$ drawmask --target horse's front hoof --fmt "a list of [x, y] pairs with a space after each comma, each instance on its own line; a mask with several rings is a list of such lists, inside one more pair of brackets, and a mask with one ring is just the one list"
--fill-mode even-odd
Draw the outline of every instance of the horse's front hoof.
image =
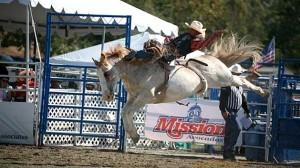
[[138, 134], [137, 136], [131, 137], [131, 138], [134, 143], [134, 144], [138, 143], [138, 142], [140, 138], [140, 136]]

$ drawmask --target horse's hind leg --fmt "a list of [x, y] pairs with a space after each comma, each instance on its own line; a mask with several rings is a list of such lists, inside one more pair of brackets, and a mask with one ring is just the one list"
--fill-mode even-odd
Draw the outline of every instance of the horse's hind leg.
[[269, 97], [269, 93], [268, 92], [263, 90], [261, 87], [257, 86], [254, 85], [244, 78], [245, 77], [233, 75], [233, 80], [231, 84], [233, 86], [239, 86], [246, 87], [254, 91], [260, 95], [265, 98], [268, 98]]

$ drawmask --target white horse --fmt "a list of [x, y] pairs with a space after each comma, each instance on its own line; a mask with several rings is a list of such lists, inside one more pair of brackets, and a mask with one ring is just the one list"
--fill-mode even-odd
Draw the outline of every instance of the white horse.
[[186, 61], [187, 66], [179, 65], [170, 68], [169, 80], [165, 83], [165, 73], [159, 61], [151, 63], [142, 63], [139, 61], [125, 61], [123, 58], [128, 54], [130, 50], [119, 45], [107, 52], [101, 54], [100, 61], [94, 60], [96, 66], [104, 101], [113, 101], [117, 82], [121, 79], [128, 94], [127, 102], [122, 110], [121, 114], [123, 121], [125, 130], [132, 139], [134, 143], [137, 143], [140, 137], [133, 123], [133, 114], [147, 104], [171, 102], [181, 100], [192, 95], [204, 93], [208, 87], [241, 86], [248, 88], [254, 91], [264, 97], [268, 97], [269, 93], [247, 81], [244, 77], [232, 75], [228, 67], [247, 59], [253, 57], [254, 62], [258, 61], [260, 49], [256, 43], [248, 43], [243, 39], [238, 41], [234, 34], [226, 39], [221, 39], [214, 44], [211, 54], [195, 57], [191, 60]]

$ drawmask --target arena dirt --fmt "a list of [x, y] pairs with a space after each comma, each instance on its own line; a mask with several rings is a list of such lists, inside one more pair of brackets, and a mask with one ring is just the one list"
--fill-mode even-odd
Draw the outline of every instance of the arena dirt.
[[0, 145], [0, 168], [36, 168], [41, 167], [41, 168], [64, 167], [70, 168], [71, 167], [77, 168], [82, 167], [126, 167], [131, 168], [135, 167], [160, 168], [171, 168], [208, 167], [268, 167], [272, 168], [287, 167], [299, 167], [300, 165], [280, 164], [248, 161], [243, 157], [238, 157], [239, 161], [237, 162], [223, 161], [221, 154], [215, 154], [211, 155], [203, 153], [198, 153], [193, 151], [177, 150], [154, 150], [132, 149], [128, 149], [127, 153], [118, 152], [116, 149], [102, 149], [95, 147], [54, 147], [44, 146], [38, 147], [34, 146], [14, 145]]

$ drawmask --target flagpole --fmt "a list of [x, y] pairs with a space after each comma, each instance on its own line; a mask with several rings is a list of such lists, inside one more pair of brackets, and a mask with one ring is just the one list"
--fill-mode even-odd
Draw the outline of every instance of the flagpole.
[[[275, 50], [276, 49], [275, 36], [273, 36], [274, 44], [274, 56], [273, 69], [273, 74], [275, 74], [275, 68], [276, 64], [275, 66], [276, 59], [276, 55]], [[278, 72], [278, 71], [277, 70], [277, 72]]]

